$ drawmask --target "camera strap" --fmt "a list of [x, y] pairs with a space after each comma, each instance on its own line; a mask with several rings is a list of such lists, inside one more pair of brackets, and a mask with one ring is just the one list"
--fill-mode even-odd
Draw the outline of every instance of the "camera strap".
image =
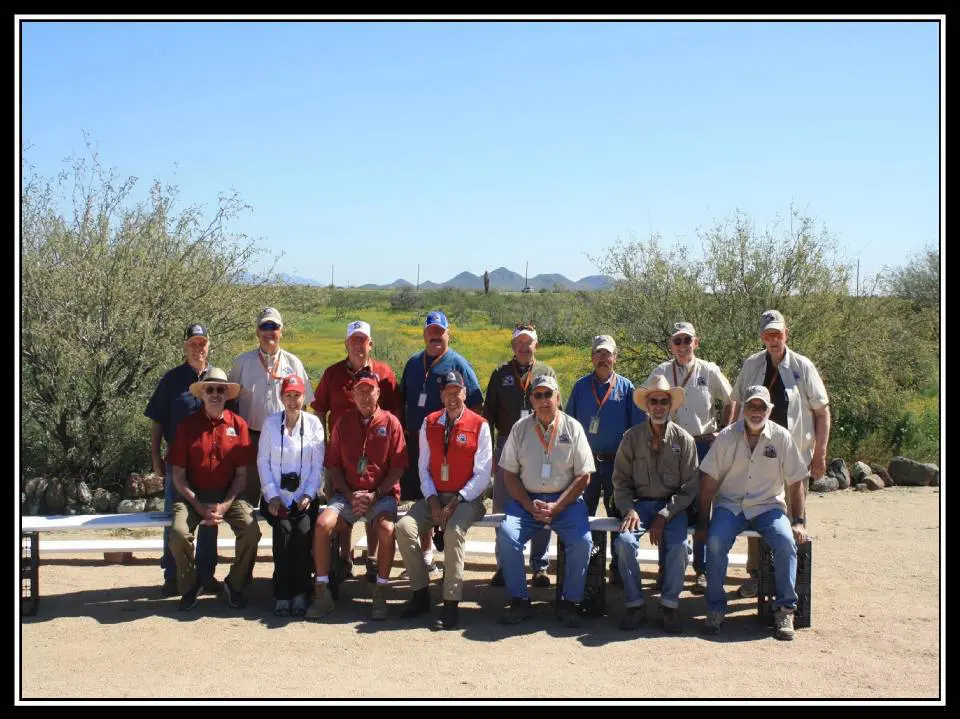
[[[279, 467], [281, 476], [283, 473], [283, 468], [282, 464], [283, 460], [283, 453], [285, 426], [285, 410], [282, 410], [280, 419], [281, 439], [280, 467]], [[301, 415], [299, 419], [300, 425], [300, 464], [298, 476], [302, 479], [302, 462], [304, 438], [304, 422], [301, 409]]]

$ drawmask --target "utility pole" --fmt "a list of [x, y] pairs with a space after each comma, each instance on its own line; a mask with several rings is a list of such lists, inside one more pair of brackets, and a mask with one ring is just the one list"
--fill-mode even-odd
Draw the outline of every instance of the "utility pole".
[[860, 261], [858, 256], [857, 263], [856, 288], [856, 296], [859, 297], [859, 287], [860, 265]]
[[416, 291], [419, 291], [420, 270], [420, 265], [418, 262], [417, 269], [417, 276], [416, 287]]

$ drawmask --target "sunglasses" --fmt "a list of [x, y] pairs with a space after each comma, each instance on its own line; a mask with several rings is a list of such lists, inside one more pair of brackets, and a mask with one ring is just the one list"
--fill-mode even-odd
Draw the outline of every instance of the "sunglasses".
[[649, 406], [650, 405], [655, 405], [668, 406], [671, 402], [671, 398], [648, 398], [647, 402]]
[[683, 345], [690, 345], [692, 342], [692, 337], [685, 335], [684, 336], [674, 337], [672, 341], [674, 345], [678, 346]]
[[270, 331], [274, 331], [280, 329], [280, 325], [276, 323], [271, 321], [272, 322], [266, 322], [260, 325], [259, 328], [261, 330]]
[[206, 387], [204, 391], [206, 395], [212, 395], [216, 394], [218, 395], [226, 393], [226, 387]]
[[776, 330], [769, 330], [762, 333], [760, 337], [764, 340], [768, 340], [779, 339], [783, 337], [783, 332]]
[[554, 394], [552, 390], [541, 391], [532, 393], [532, 398], [540, 400], [543, 399], [548, 399], [552, 398], [553, 394]]

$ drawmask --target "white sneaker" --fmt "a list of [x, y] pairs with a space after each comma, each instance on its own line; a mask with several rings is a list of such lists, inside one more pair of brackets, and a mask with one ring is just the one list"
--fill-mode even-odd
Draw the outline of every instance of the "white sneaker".
[[790, 609], [782, 608], [776, 611], [774, 615], [775, 629], [775, 637], [780, 640], [790, 641], [794, 639], [795, 632], [793, 623], [794, 617], [794, 611]]

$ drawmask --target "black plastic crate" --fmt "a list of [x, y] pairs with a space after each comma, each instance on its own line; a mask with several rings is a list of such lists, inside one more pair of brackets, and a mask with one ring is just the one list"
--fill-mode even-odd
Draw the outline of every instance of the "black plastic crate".
[[37, 614], [39, 601], [39, 532], [29, 532], [21, 533], [20, 564], [21, 601], [20, 608], [21, 616], [32, 616]]
[[[600, 617], [606, 615], [606, 594], [607, 584], [605, 580], [606, 564], [607, 532], [593, 532], [594, 542], [588, 566], [583, 599], [580, 605], [580, 613], [585, 616]], [[563, 581], [565, 562], [565, 546], [558, 536], [557, 560], [556, 605], [558, 609], [562, 596]]]
[[[794, 628], [809, 628], [811, 624], [812, 564], [812, 540], [808, 539], [806, 543], [797, 547], [797, 573], [795, 590], [798, 597], [797, 607], [794, 617]], [[776, 596], [773, 553], [768, 544], [761, 537], [758, 573], [758, 617], [761, 621], [773, 622], [774, 607]]]

